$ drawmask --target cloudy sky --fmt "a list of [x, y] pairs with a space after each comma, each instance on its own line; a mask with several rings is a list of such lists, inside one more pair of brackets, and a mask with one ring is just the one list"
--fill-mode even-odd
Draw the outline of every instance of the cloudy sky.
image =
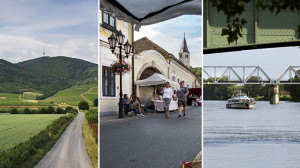
[[[205, 66], [259, 66], [268, 74], [271, 79], [278, 79], [285, 71], [289, 66], [300, 66], [300, 47], [283, 47], [281, 48], [260, 49], [254, 50], [248, 50], [235, 52], [231, 52], [214, 54], [205, 54], [203, 60]], [[203, 78], [206, 78], [205, 73]], [[284, 77], [288, 78], [288, 75]]]
[[159, 23], [147, 26], [142, 26], [139, 32], [135, 32], [135, 41], [145, 36], [160, 46], [173, 55], [178, 58], [178, 53], [180, 49], [183, 39], [185, 32], [188, 47], [190, 54], [191, 62], [191, 66], [196, 67], [201, 67], [202, 65], [202, 24], [202, 16], [187, 15], [179, 17]]
[[46, 55], [51, 56], [66, 56], [83, 59], [92, 62], [97, 63], [97, 14], [98, 2], [95, 0], [19, 0], [17, 1], [1, 0], [0, 11], [0, 59], [4, 59], [14, 63], [34, 58], [41, 57], [43, 54], [43, 46], [46, 50]]

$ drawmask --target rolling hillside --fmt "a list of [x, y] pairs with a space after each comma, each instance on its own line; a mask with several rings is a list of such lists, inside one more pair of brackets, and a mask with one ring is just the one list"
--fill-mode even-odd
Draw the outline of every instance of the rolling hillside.
[[42, 57], [14, 64], [4, 60], [0, 60], [0, 92], [9, 93], [37, 92], [43, 93], [43, 98], [48, 97], [56, 93], [61, 90], [63, 90], [72, 86], [78, 84], [86, 83], [97, 78], [97, 64], [92, 63], [87, 61], [61, 56], [55, 57]]
[[59, 104], [65, 104], [75, 106], [77, 106], [80, 101], [87, 101], [91, 107], [93, 105], [93, 101], [98, 97], [98, 88], [97, 84], [88, 84], [86, 85], [77, 85], [67, 89], [59, 91], [59, 92], [45, 100], [44, 100], [40, 102], [48, 103], [53, 102]]

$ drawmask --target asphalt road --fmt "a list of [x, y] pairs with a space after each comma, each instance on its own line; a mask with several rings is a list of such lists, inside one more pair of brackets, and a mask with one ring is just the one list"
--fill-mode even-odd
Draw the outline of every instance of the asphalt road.
[[170, 118], [166, 119], [164, 115], [155, 115], [143, 119], [131, 120], [105, 125], [101, 125], [100, 132], [100, 168], [175, 168], [179, 168], [183, 160], [192, 161], [202, 149], [201, 148], [201, 107], [190, 107], [187, 112], [187, 116], [177, 119], [178, 113], [177, 111], [170, 113]]
[[84, 113], [80, 112], [79, 113], [78, 115], [61, 136], [56, 143], [52, 148], [40, 162], [34, 167], [36, 168], [92, 168], [91, 163], [86, 151], [84, 140], [82, 134], [82, 126], [84, 118]]

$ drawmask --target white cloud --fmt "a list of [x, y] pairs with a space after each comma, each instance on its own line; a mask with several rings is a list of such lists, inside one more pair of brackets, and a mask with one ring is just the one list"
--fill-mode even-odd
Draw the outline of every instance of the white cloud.
[[43, 47], [47, 48], [46, 49], [46, 55], [53, 56], [66, 56], [70, 57], [83, 59], [92, 62], [97, 63], [97, 43], [91, 43], [92, 39], [74, 39], [66, 41], [61, 44], [56, 44], [46, 43], [29, 37], [15, 36], [4, 35], [0, 35], [0, 58], [15, 63], [23, 61], [30, 59], [41, 57], [43, 54]]
[[184, 33], [186, 33], [186, 38], [188, 46], [191, 56], [191, 66], [196, 67], [202, 67], [202, 41], [201, 28], [202, 22], [199, 16], [183, 16], [156, 24], [147, 26], [142, 26], [139, 32], [135, 32], [135, 41], [143, 37], [146, 37], [167, 51], [171, 53], [178, 58], [178, 53], [182, 44], [183, 38]]
[[72, 3], [64, 1], [40, 0], [21, 0], [16, 3], [15, 1], [7, 1], [1, 2], [0, 9], [0, 58], [13, 62], [18, 62], [42, 56], [43, 51], [43, 47], [46, 47], [46, 55], [54, 56], [59, 55], [63, 55], [82, 59], [97, 63], [97, 1], [72, 1]]

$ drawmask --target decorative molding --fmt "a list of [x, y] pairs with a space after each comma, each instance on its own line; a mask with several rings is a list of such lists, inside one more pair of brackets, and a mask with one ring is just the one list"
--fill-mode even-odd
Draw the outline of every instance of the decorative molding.
[[139, 79], [141, 75], [144, 71], [146, 69], [150, 67], [156, 68], [162, 75], [166, 76], [164, 72], [160, 67], [155, 65], [153, 66], [152, 67], [152, 63], [148, 62], [146, 63], [142, 66], [137, 74], [136, 79], [136, 81], [139, 80]]

